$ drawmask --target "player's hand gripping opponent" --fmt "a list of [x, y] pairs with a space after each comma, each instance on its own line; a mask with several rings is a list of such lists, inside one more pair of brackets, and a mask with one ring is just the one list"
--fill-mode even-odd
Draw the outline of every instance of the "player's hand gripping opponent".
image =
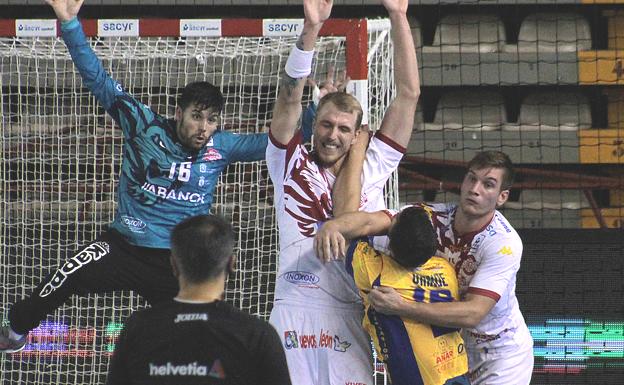
[[336, 221], [331, 220], [323, 224], [323, 226], [318, 231], [314, 239], [314, 246], [317, 256], [321, 261], [326, 262], [336, 259], [344, 258], [346, 251], [346, 240], [339, 230], [340, 224]]
[[84, 0], [45, 0], [46, 3], [52, 7], [59, 21], [68, 21], [76, 17], [81, 7]]
[[394, 288], [382, 286], [375, 286], [368, 295], [368, 299], [372, 307], [379, 312], [388, 315], [394, 315], [401, 314], [401, 311], [407, 303]]

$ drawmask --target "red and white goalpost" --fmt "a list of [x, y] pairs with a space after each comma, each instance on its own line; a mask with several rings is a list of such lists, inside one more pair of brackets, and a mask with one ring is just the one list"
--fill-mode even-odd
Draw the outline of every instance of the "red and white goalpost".
[[[121, 159], [122, 135], [84, 87], [60, 37], [56, 20], [0, 20], [0, 220], [0, 276], [2, 316], [5, 320], [10, 304], [30, 293], [34, 286], [81, 244], [95, 238], [114, 217], [116, 185]], [[83, 27], [108, 72], [134, 96], [163, 115], [173, 116], [177, 91], [191, 80], [207, 80], [221, 87], [227, 100], [223, 118], [225, 128], [245, 132], [261, 132], [270, 123], [272, 107], [279, 87], [279, 78], [289, 52], [301, 31], [303, 20], [230, 19], [216, 20], [133, 19], [129, 20], [82, 20]], [[71, 299], [33, 333], [24, 352], [6, 356], [0, 363], [0, 385], [26, 383], [103, 384], [109, 357], [122, 323], [130, 312], [145, 305], [142, 299], [129, 291]], [[238, 233], [239, 264], [236, 276], [229, 280], [226, 296], [228, 302], [266, 319], [271, 308], [277, 263], [278, 238], [272, 204], [272, 190], [263, 162], [231, 165], [221, 178], [212, 210], [232, 220]], [[392, 51], [388, 20], [340, 19], [326, 21], [318, 41], [312, 77], [323, 79], [329, 65], [345, 69], [352, 80], [350, 87], [368, 112], [367, 121], [372, 129], [377, 129], [393, 94]], [[390, 206], [398, 205], [395, 177], [388, 193]]]

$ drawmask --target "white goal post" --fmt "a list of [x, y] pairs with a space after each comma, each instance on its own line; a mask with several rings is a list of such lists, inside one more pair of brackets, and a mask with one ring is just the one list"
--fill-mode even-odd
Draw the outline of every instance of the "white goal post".
[[[4, 323], [10, 305], [25, 296], [79, 246], [95, 238], [113, 219], [121, 154], [122, 134], [84, 86], [60, 37], [56, 20], [0, 20], [0, 301]], [[136, 19], [130, 20], [80, 20], [91, 44], [107, 71], [132, 95], [162, 115], [173, 116], [177, 93], [188, 81], [207, 80], [221, 88], [226, 100], [223, 121], [224, 129], [242, 132], [262, 132], [270, 124], [272, 107], [278, 91], [280, 75], [291, 47], [297, 39], [303, 20], [221, 19]], [[30, 335], [25, 351], [5, 356], [0, 362], [0, 384], [104, 384], [109, 357], [122, 324], [130, 313], [146, 303], [132, 292], [117, 292], [71, 299]], [[278, 244], [271, 189], [264, 162], [231, 165], [221, 177], [212, 210], [232, 221], [237, 232], [239, 256], [237, 274], [229, 279], [225, 300], [253, 314], [266, 318], [271, 308], [277, 264]], [[345, 68], [352, 81], [350, 88], [363, 105], [370, 129], [377, 129], [393, 95], [392, 48], [388, 20], [334, 19], [326, 21], [317, 45], [312, 77], [323, 80], [329, 67]], [[397, 180], [394, 176], [389, 184], [388, 205], [398, 206]], [[311, 95], [306, 91], [306, 105]]]

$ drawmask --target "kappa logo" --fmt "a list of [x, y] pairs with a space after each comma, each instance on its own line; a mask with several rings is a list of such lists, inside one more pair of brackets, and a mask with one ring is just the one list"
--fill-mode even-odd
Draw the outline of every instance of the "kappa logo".
[[39, 293], [40, 297], [45, 297], [53, 292], [63, 284], [67, 277], [83, 266], [93, 261], [97, 261], [109, 253], [110, 245], [105, 242], [94, 242], [65, 262], [62, 267], [58, 269], [51, 279], [43, 288]]
[[512, 255], [513, 253], [512, 248], [508, 246], [504, 246], [496, 253], [504, 255]]

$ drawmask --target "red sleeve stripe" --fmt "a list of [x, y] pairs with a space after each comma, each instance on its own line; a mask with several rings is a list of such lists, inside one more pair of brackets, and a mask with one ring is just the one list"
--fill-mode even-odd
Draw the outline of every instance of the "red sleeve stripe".
[[390, 138], [379, 131], [375, 133], [375, 137], [377, 138], [400, 153], [405, 154], [406, 150], [406, 148], [400, 145]]
[[472, 287], [468, 287], [468, 293], [484, 296], [492, 299], [496, 301], [497, 303], [501, 296], [497, 293], [493, 291], [485, 289]]
[[272, 131], [270, 129], [269, 132], [269, 139], [274, 146], [278, 148], [283, 150], [287, 149], [287, 145], [281, 143], [272, 135]]

